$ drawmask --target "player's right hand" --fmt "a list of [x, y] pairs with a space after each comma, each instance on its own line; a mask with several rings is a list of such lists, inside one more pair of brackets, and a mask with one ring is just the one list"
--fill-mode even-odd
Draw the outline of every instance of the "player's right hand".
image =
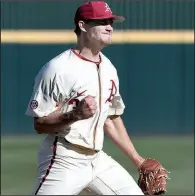
[[97, 104], [95, 100], [95, 97], [91, 96], [88, 96], [86, 97], [80, 101], [78, 105], [75, 110], [75, 114], [78, 118], [78, 119], [82, 120], [87, 119], [91, 117], [96, 113], [97, 109]]

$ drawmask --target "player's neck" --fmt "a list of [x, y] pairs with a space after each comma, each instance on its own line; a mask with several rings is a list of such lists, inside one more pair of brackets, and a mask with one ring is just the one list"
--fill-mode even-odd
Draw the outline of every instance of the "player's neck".
[[92, 61], [97, 62], [101, 59], [98, 58], [100, 58], [99, 56], [101, 49], [97, 47], [90, 47], [86, 45], [79, 43], [78, 43], [76, 47], [75, 48], [75, 49], [79, 54], [88, 59]]

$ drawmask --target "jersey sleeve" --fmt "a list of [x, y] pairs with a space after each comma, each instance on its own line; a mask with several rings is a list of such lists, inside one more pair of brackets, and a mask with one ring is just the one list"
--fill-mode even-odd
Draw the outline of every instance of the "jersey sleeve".
[[120, 94], [119, 87], [119, 80], [117, 74], [116, 76], [115, 83], [117, 91], [116, 92], [116, 93], [113, 98], [110, 107], [109, 105], [109, 110], [108, 114], [109, 116], [116, 115], [122, 115], [124, 111], [125, 107], [125, 105], [122, 98]]
[[46, 68], [38, 74], [36, 78], [35, 77], [35, 82], [32, 95], [30, 100], [26, 111], [26, 115], [34, 117], [41, 117], [46, 116], [55, 111], [57, 107], [56, 108], [57, 104], [58, 103], [64, 99], [65, 99], [63, 96], [64, 94], [62, 86], [58, 73], [55, 73], [55, 71]]

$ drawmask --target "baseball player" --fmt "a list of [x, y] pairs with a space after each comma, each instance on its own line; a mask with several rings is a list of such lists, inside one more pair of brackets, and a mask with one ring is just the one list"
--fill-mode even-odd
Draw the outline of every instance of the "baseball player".
[[140, 188], [129, 173], [118, 163], [111, 157], [102, 150], [105, 132], [113, 141], [129, 158], [134, 163], [137, 168], [146, 160], [138, 154], [131, 141], [121, 118], [125, 108], [119, 89], [119, 81], [116, 69], [111, 62], [101, 51], [106, 46], [110, 44], [113, 31], [112, 23], [117, 22], [122, 22], [124, 17], [114, 15], [106, 2], [102, 1], [93, 1], [81, 5], [77, 10], [75, 16], [75, 32], [77, 36], [77, 44], [74, 48], [68, 49], [48, 62], [40, 71], [36, 77], [33, 92], [27, 108], [26, 114], [34, 118], [34, 128], [40, 134], [47, 134], [41, 145], [38, 154], [38, 175], [33, 194], [38, 195], [75, 195], [80, 193], [83, 189], [87, 189], [97, 194], [110, 195], [144, 195]]

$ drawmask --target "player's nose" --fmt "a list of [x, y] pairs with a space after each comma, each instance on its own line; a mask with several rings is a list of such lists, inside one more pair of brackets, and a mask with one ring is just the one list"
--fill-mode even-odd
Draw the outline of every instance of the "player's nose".
[[113, 32], [113, 28], [111, 24], [107, 24], [109, 25], [106, 25], [106, 31], [110, 32], [111, 34]]

